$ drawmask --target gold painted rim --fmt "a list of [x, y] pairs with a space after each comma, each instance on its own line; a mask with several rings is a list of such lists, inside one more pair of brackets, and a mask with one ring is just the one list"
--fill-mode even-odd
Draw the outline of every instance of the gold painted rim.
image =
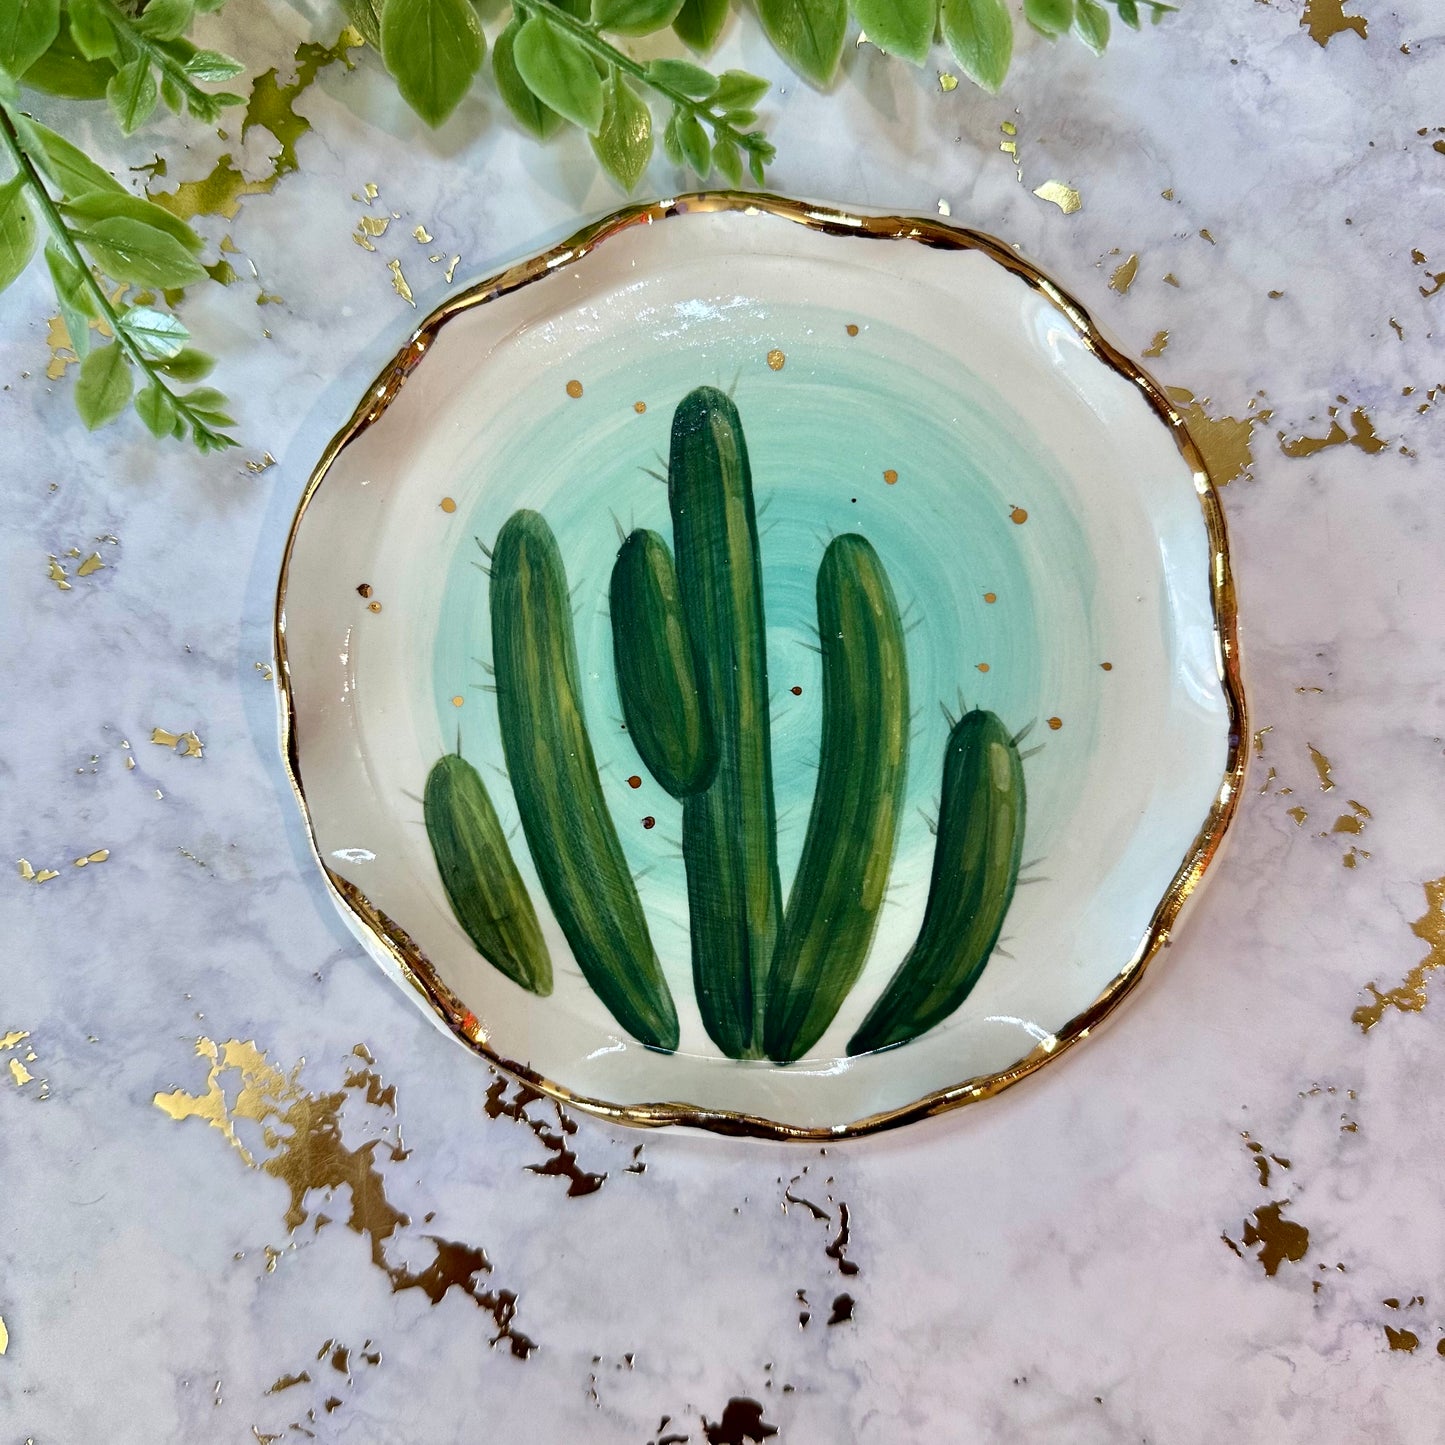
[[[433, 311], [371, 385], [350, 419], [331, 439], [301, 495], [285, 544], [274, 612], [274, 642], [281, 702], [281, 750], [314, 856], [335, 899], [366, 927], [457, 1038], [491, 1064], [556, 1100], [613, 1122], [647, 1128], [682, 1125], [725, 1135], [820, 1143], [877, 1133], [991, 1097], [1025, 1078], [1087, 1037], [1137, 985], [1169, 937], [1181, 908], [1197, 887], [1216, 853], [1235, 811], [1247, 764], [1246, 706], [1240, 670], [1236, 601], [1223, 508], [1200, 449], [1160, 385], [1102, 335], [1083, 306], [1005, 243], [985, 233], [924, 218], [861, 215], [762, 193], [705, 192], [628, 207], [586, 227], [565, 242], [467, 287]], [[1171, 434], [1193, 474], [1210, 544], [1210, 581], [1219, 672], [1227, 703], [1230, 731], [1226, 769], [1210, 813], [1152, 917], [1147, 935], [1132, 959], [1088, 1007], [1010, 1068], [936, 1091], [906, 1105], [839, 1125], [812, 1127], [678, 1102], [620, 1105], [578, 1094], [495, 1051], [483, 1034], [474, 1014], [454, 995], [413, 940], [351, 883], [329, 868], [320, 854], [302, 781], [286, 642], [285, 603], [293, 549], [309, 504], [341, 451], [382, 415], [447, 321], [575, 262], [633, 225], [658, 223], [679, 215], [726, 212], [769, 215], [830, 235], [919, 242], [938, 249], [979, 251], [1046, 296], [1098, 358], [1138, 387]]]

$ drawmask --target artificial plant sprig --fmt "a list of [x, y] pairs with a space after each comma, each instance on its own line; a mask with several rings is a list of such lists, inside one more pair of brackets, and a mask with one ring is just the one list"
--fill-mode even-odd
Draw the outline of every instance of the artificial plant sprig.
[[[145, 425], [157, 438], [189, 436], [203, 454], [236, 444], [223, 428], [233, 425], [223, 394], [207, 386], [179, 392], [171, 383], [199, 381], [209, 372], [212, 359], [188, 346], [189, 332], [177, 318], [150, 305], [124, 303], [103, 286], [95, 267], [117, 281], [161, 289], [180, 288], [206, 278], [195, 256], [203, 243], [187, 225], [151, 203], [128, 192], [68, 142], [18, 111], [13, 86], [0, 87], [0, 138], [16, 172], [0, 189], [0, 290], [19, 276], [34, 256], [39, 240], [33, 205], [51, 236], [43, 252], [72, 345], [81, 362], [74, 400], [82, 421], [92, 430], [113, 420], [132, 402]], [[111, 341], [92, 347], [90, 322], [99, 322]]]

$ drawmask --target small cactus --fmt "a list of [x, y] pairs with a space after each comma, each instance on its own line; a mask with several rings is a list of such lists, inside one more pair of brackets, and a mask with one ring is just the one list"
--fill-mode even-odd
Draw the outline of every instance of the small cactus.
[[[644, 765], [681, 806], [695, 996], [706, 1032], [728, 1057], [792, 1063], [817, 1043], [858, 979], [873, 943], [893, 861], [907, 775], [909, 702], [907, 658], [899, 609], [883, 563], [867, 539], [851, 533], [832, 540], [816, 580], [824, 698], [819, 774], [798, 870], [784, 910], [778, 869], [761, 562], [747, 449], [737, 409], [723, 392], [704, 386], [686, 396], [674, 416], [668, 485], [676, 560], [658, 533], [638, 529], [622, 541], [610, 585], [614, 657], [625, 722]], [[565, 571], [553, 534], [538, 513], [522, 510], [503, 526], [492, 558], [490, 605], [500, 728], [512, 789], [541, 886], [588, 982], [619, 1023], [650, 1048], [675, 1050], [679, 1023], [602, 790], [583, 712]], [[936, 1026], [961, 1005], [990, 961], [1017, 883], [1025, 817], [1025, 790], [1018, 747], [996, 715], [975, 709], [950, 727], [931, 887], [919, 936], [848, 1046], [851, 1055], [896, 1046]], [[537, 923], [480, 777], [458, 756], [438, 761], [427, 784], [427, 827], [448, 899], [478, 950], [523, 987], [550, 992], [552, 970]]]

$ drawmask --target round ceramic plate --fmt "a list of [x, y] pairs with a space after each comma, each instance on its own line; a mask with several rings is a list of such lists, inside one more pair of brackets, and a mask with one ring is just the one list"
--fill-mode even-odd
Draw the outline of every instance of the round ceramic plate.
[[1223, 517], [1198, 452], [1156, 385], [1101, 337], [1079, 305], [997, 240], [925, 220], [854, 215], [762, 196], [700, 195], [627, 210], [457, 296], [424, 321], [325, 453], [298, 508], [281, 573], [276, 622], [286, 756], [320, 861], [343, 912], [378, 959], [471, 1048], [556, 1097], [625, 1121], [799, 1138], [842, 1137], [902, 1122], [993, 1094], [1080, 1040], [1140, 977], [1217, 848], [1243, 777], [1243, 718]]

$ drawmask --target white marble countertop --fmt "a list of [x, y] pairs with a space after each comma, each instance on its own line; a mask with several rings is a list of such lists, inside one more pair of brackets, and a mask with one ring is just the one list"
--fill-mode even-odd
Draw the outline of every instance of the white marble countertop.
[[[37, 269], [0, 300], [4, 497], [4, 919], [10, 944], [0, 981], [0, 1443], [177, 1441], [874, 1441], [1436, 1441], [1445, 1394], [1445, 1283], [1440, 1279], [1445, 1133], [1432, 1082], [1445, 1059], [1430, 970], [1445, 963], [1445, 606], [1439, 387], [1445, 255], [1445, 39], [1434, 0], [1360, 0], [1341, 29], [1339, 0], [1186, 0], [1184, 14], [1093, 61], [1079, 46], [1028, 45], [1001, 100], [852, 51], [833, 98], [791, 85], [775, 102], [776, 190], [952, 217], [1002, 235], [1059, 278], [1124, 345], [1174, 387], [1224, 471], [1257, 747], [1248, 792], [1217, 870], [1143, 990], [1088, 1044], [998, 1100], [873, 1140], [821, 1150], [625, 1131], [521, 1098], [425, 1020], [353, 944], [323, 890], [277, 755], [269, 632], [276, 565], [296, 498], [323, 444], [418, 315], [392, 287], [396, 257], [422, 313], [458, 283], [564, 234], [616, 203], [578, 139], [538, 153], [476, 98], [434, 136], [403, 111], [373, 63], [322, 65], [285, 127], [300, 169], [197, 224], [237, 247], [235, 284], [196, 291], [186, 315], [237, 402], [243, 451], [206, 459], [154, 447], [135, 424], [88, 435], [47, 366], [48, 293]], [[292, 78], [300, 42], [334, 34], [334, 19], [235, 2], [218, 38]], [[165, 186], [207, 174], [224, 144], [188, 151], [168, 125], [118, 145], [99, 116], [93, 133], [120, 165], [167, 157]], [[277, 141], [259, 122], [229, 148], [252, 181], [275, 176]], [[367, 181], [394, 222], [372, 253], [352, 243]], [[1083, 208], [1070, 215], [1032, 193], [1050, 179], [1078, 188]], [[778, 73], [751, 27], [728, 59]], [[151, 743], [153, 728], [199, 736], [201, 757]], [[16, 876], [20, 857], [60, 875], [40, 885]], [[660, 193], [682, 181], [659, 160], [645, 186]], [[999, 145], [1016, 124], [1019, 171]]]

